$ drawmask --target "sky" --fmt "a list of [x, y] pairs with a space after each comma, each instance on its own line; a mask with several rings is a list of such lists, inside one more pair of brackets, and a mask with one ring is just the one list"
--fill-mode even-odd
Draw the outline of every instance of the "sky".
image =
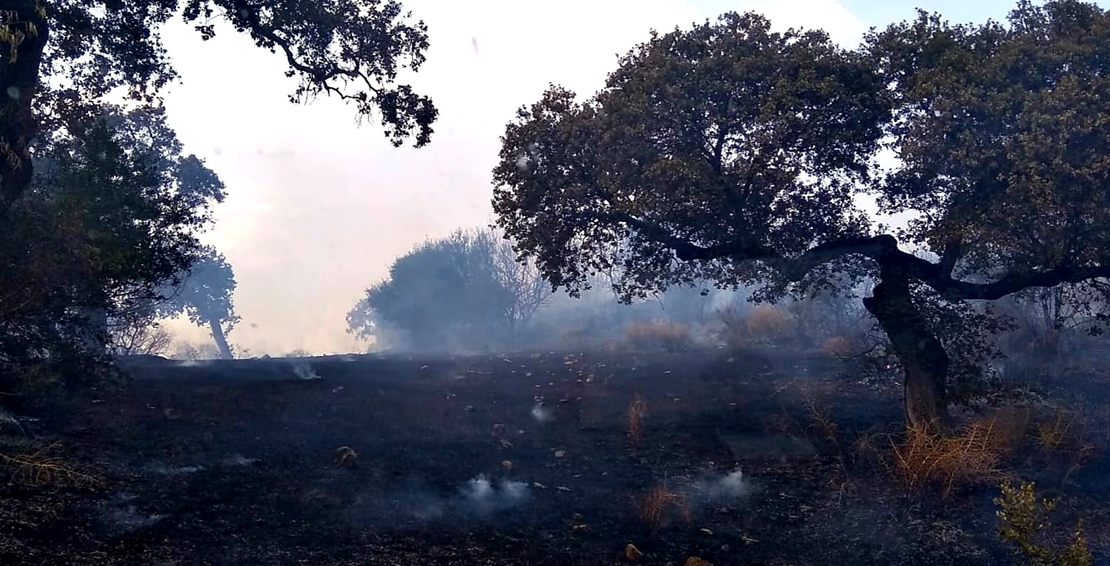
[[[297, 83], [284, 77], [284, 58], [259, 48], [229, 27], [217, 28], [217, 38], [206, 42], [179, 19], [163, 28], [163, 41], [182, 79], [165, 94], [168, 118], [188, 152], [203, 158], [227, 185], [228, 198], [215, 208], [216, 226], [202, 238], [225, 254], [236, 273], [235, 307], [242, 320], [227, 338], [250, 355], [282, 355], [297, 349], [316, 354], [362, 351], [367, 346], [346, 333], [345, 315], [369, 286], [387, 277], [389, 265], [419, 242], [491, 223], [491, 169], [496, 165], [500, 135], [518, 107], [535, 102], [550, 83], [561, 84], [586, 97], [600, 88], [620, 53], [647, 39], [650, 29], [666, 31], [711, 19], [726, 11], [759, 11], [777, 27], [824, 28], [834, 40], [848, 47], [857, 45], [868, 28], [914, 17], [915, 6], [939, 12], [955, 23], [1003, 18], [1015, 2], [994, 0], [601, 0], [404, 0], [405, 7], [428, 24], [430, 41], [426, 64], [409, 80], [417, 91], [430, 96], [441, 112], [430, 145], [420, 149], [392, 147], [374, 122], [356, 125], [354, 109], [328, 97], [297, 106], [287, 100]], [[211, 341], [206, 332], [180, 319], [166, 325], [183, 343]]]

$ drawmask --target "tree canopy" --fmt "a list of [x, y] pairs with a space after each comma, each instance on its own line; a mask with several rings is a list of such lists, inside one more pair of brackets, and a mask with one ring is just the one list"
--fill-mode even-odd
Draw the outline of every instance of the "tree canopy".
[[397, 0], [325, 0], [314, 2], [295, 0], [157, 0], [115, 1], [62, 0], [58, 1], [14, 0], [4, 6], [17, 16], [0, 25], [0, 42], [11, 52], [0, 60], [0, 92], [7, 93], [0, 105], [0, 196], [6, 204], [28, 188], [32, 174], [32, 144], [43, 116], [64, 111], [74, 103], [95, 100], [122, 88], [134, 99], [152, 103], [163, 87], [178, 78], [157, 30], [179, 12], [205, 40], [215, 36], [220, 20], [249, 35], [257, 46], [282, 55], [288, 65], [287, 75], [301, 81], [289, 98], [300, 102], [322, 93], [337, 96], [354, 105], [360, 118], [377, 115], [386, 135], [396, 147], [411, 137], [418, 148], [429, 143], [437, 111], [430, 100], [397, 81], [402, 71], [420, 69], [428, 43], [427, 30], [422, 21], [413, 22]]
[[[1038, 5], [1020, 1], [1006, 23], [953, 26], [934, 13], [869, 34], [861, 50], [842, 50], [819, 31], [772, 32], [762, 15], [729, 13], [715, 22], [652, 37], [623, 57], [602, 91], [583, 101], [555, 85], [536, 103], [522, 108], [504, 133], [493, 198], [498, 224], [553, 284], [577, 291], [589, 275], [619, 264], [624, 269], [617, 286], [626, 299], [703, 277], [725, 286], [762, 282], [762, 298], [774, 298], [790, 288], [834, 284], [836, 271], [875, 277], [879, 282], [863, 303], [884, 328], [905, 371], [908, 421], [917, 426], [944, 424], [949, 358], [928, 305], [997, 299], [1030, 287], [1097, 282], [1110, 274], [1110, 209], [1104, 180], [1110, 176], [1110, 101], [1103, 94], [1110, 68], [1110, 14], [1084, 1], [1060, 0]], [[883, 212], [913, 212], [915, 218], [905, 230], [883, 231], [857, 206], [855, 196], [876, 195]], [[902, 163], [891, 171], [879, 168], [874, 159], [881, 148], [891, 148]]]

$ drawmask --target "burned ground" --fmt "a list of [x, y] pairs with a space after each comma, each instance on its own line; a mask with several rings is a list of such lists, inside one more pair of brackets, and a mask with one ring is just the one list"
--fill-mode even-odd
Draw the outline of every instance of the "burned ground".
[[[24, 446], [51, 446], [50, 454], [97, 477], [98, 482], [16, 480], [0, 489], [0, 564], [37, 564], [576, 565], [625, 564], [629, 542], [643, 552], [639, 564], [679, 564], [696, 555], [716, 564], [907, 564], [1012, 564], [995, 534], [997, 482], [959, 489], [940, 500], [933, 491], [906, 492], [888, 470], [857, 448], [868, 432], [896, 430], [901, 415], [897, 393], [872, 390], [845, 380], [838, 363], [817, 355], [769, 350], [735, 355], [719, 351], [676, 354], [520, 354], [463, 358], [355, 357], [255, 360], [188, 364], [150, 359], [127, 364], [134, 380], [121, 391], [82, 401], [38, 425], [40, 438]], [[1083, 515], [1096, 562], [1110, 559], [1110, 464], [1100, 449], [1072, 468], [1029, 458], [1010, 471], [1062, 496], [1066, 522]], [[628, 408], [638, 395], [645, 409], [639, 443], [628, 439]], [[336, 450], [346, 445], [357, 454], [357, 466], [336, 466]], [[649, 518], [643, 503], [655, 489], [657, 508]], [[824, 414], [836, 429], [823, 428], [815, 414]]]

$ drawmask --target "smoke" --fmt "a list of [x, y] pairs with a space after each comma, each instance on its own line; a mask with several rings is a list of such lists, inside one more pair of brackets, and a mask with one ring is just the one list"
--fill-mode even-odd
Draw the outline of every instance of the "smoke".
[[744, 476], [741, 470], [737, 470], [724, 476], [708, 474], [693, 483], [690, 487], [689, 499], [692, 503], [713, 504], [719, 504], [733, 501], [747, 495], [751, 489], [750, 483]]
[[552, 411], [544, 406], [542, 402], [537, 402], [537, 403], [530, 412], [531, 416], [538, 422], [542, 424], [549, 422], [553, 419], [553, 415]]
[[299, 378], [303, 380], [314, 380], [323, 379], [314, 370], [312, 367], [304, 363], [297, 363], [293, 365], [293, 371], [297, 376]]
[[433, 521], [467, 519], [487, 520], [525, 504], [531, 494], [526, 483], [508, 480], [492, 481], [482, 474], [465, 482], [452, 493], [437, 495], [426, 489], [416, 489], [378, 496], [365, 495], [358, 497], [352, 510], [352, 519], [362, 526], [371, 524], [388, 525], [393, 527], [408, 526], [417, 526]]
[[461, 499], [457, 500], [454, 506], [463, 514], [468, 515], [487, 516], [493, 513], [515, 507], [524, 501], [528, 495], [528, 489], [525, 483], [509, 481], [503, 481], [496, 486], [484, 476], [479, 476], [466, 483], [460, 491]]
[[146, 470], [150, 473], [158, 475], [174, 476], [197, 473], [206, 469], [202, 466], [195, 465], [185, 466], [171, 467], [161, 463], [151, 462], [145, 466]]

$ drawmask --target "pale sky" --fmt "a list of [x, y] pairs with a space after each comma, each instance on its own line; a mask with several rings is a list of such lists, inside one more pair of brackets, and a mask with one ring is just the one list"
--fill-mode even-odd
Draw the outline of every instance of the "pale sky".
[[[549, 83], [561, 84], [586, 97], [601, 87], [618, 54], [647, 39], [650, 28], [668, 31], [730, 11], [762, 11], [776, 27], [822, 28], [844, 46], [855, 46], [868, 28], [912, 17], [914, 5], [941, 12], [954, 21], [977, 21], [1004, 16], [1014, 3], [997, 1], [779, 0], [405, 0], [403, 5], [428, 24], [431, 47], [425, 64], [411, 82], [417, 91], [430, 96], [441, 112], [431, 144], [421, 149], [391, 147], [374, 122], [356, 126], [354, 109], [326, 97], [302, 106], [287, 101], [296, 81], [284, 78], [284, 59], [254, 46], [249, 38], [223, 26], [208, 43], [177, 19], [164, 30], [164, 42], [183, 80], [165, 96], [169, 120], [187, 150], [205, 159], [227, 185], [228, 199], [216, 208], [216, 226], [204, 239], [225, 254], [235, 270], [238, 286], [234, 299], [241, 321], [228, 340], [255, 355], [280, 355], [299, 348], [316, 354], [360, 351], [366, 347], [345, 332], [345, 316], [367, 287], [385, 277], [392, 261], [420, 241], [492, 222], [490, 180], [504, 127], [518, 107], [536, 101]], [[183, 341], [210, 341], [206, 332], [182, 320], [167, 325]]]

